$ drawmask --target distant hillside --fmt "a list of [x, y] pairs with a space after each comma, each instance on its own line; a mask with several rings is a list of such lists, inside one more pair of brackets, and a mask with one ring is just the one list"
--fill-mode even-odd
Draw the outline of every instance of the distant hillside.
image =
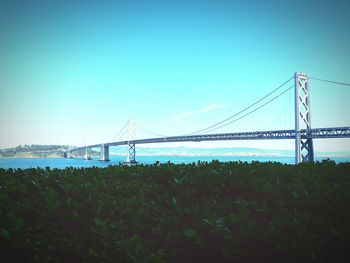
[[[0, 148], [0, 157], [34, 158], [55, 158], [62, 157], [64, 156], [64, 152], [67, 151], [72, 148], [72, 147], [65, 145], [38, 145], [32, 144], [34, 145], [20, 145], [14, 148], [3, 149], [1, 150]], [[83, 156], [85, 153], [84, 149], [80, 151], [74, 152], [74, 156]], [[93, 151], [88, 153], [95, 155], [99, 153], [97, 152]]]
[[14, 148], [11, 148], [0, 150], [0, 156], [3, 157], [28, 157], [26, 158], [35, 157], [61, 157], [63, 156], [63, 152], [69, 149], [69, 146], [55, 145], [36, 145], [32, 144], [34, 145], [20, 145]]

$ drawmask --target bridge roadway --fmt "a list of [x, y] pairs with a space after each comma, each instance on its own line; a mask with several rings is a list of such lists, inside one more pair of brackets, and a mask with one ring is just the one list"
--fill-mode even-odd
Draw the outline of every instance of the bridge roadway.
[[[291, 139], [295, 139], [296, 135], [296, 130], [277, 130], [275, 131], [263, 131], [247, 132], [227, 133], [211, 134], [195, 135], [175, 136], [163, 137], [144, 139], [140, 139], [128, 141], [121, 141], [106, 143], [102, 144], [105, 146], [118, 146], [132, 144], [166, 143], [167, 142], [192, 142], [211, 141], [234, 140], [248, 140]], [[311, 133], [310, 136], [315, 139], [328, 138], [350, 138], [350, 127], [334, 127], [332, 128], [319, 128], [311, 129]], [[69, 151], [72, 152], [82, 150], [86, 148], [94, 148], [101, 147], [101, 144], [94, 144], [75, 148]], [[301, 138], [308, 138], [309, 136], [307, 130], [300, 130]]]

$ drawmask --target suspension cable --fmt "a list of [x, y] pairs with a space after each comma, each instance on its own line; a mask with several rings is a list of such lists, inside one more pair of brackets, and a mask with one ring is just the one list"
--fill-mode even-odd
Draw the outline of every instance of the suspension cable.
[[213, 129], [206, 131], [205, 133], [211, 132], [221, 128], [229, 125], [251, 114], [265, 106], [278, 98], [290, 90], [295, 86], [293, 85], [281, 93], [271, 99], [258, 107], [245, 114], [244, 115], [237, 118], [233, 120], [228, 123], [222, 125]]
[[348, 83], [339, 82], [335, 81], [322, 79], [310, 77], [310, 79], [316, 80], [319, 81], [331, 83], [340, 85], [349, 86], [350, 86], [350, 84]]
[[109, 141], [113, 141], [120, 138], [125, 135], [126, 131], [126, 129], [124, 132], [124, 128], [125, 130], [127, 126], [129, 121], [127, 121], [124, 126], [119, 132], [116, 136], [115, 136]]
[[156, 133], [146, 128], [142, 125], [141, 126], [140, 122], [137, 122], [137, 126], [135, 127], [139, 128], [139, 129], [147, 134], [154, 136], [167, 137], [169, 136], [167, 135]]
[[[231, 116], [223, 120], [208, 127], [197, 131], [182, 135], [184, 136], [196, 134], [210, 130], [211, 132], [212, 128], [213, 128], [230, 120], [251, 108], [268, 97], [275, 92], [281, 88], [294, 78], [295, 77], [292, 77], [290, 78], [282, 84], [270, 92], [266, 95], [262, 97], [262, 98], [251, 104], [245, 108]], [[222, 127], [221, 125], [220, 127]]]

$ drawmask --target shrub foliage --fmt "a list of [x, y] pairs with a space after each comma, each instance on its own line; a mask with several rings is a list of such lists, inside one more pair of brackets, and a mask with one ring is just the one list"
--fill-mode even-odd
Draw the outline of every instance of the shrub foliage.
[[350, 241], [350, 163], [336, 164], [330, 161], [296, 165], [289, 165], [277, 163], [241, 162], [222, 163], [214, 161], [177, 165], [170, 163], [162, 164], [129, 166], [111, 166], [107, 168], [26, 169], [8, 170], [0, 169], [0, 245], [1, 261], [6, 262], [200, 262], [340, 262], [349, 255], [348, 248]]

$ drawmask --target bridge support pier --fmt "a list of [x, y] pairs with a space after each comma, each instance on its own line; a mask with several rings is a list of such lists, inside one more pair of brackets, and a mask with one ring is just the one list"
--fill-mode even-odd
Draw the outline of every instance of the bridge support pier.
[[101, 154], [100, 161], [105, 161], [105, 162], [109, 161], [109, 146], [102, 144], [101, 145]]
[[125, 162], [123, 163], [129, 165], [137, 164], [136, 157], [136, 148], [135, 143], [129, 143], [128, 146], [127, 158]]
[[[309, 77], [305, 74], [300, 72], [296, 72], [294, 77], [295, 83], [295, 129], [296, 133], [295, 142], [295, 163], [297, 164], [301, 162], [314, 162], [314, 153], [312, 136], [311, 125], [311, 112], [310, 89], [310, 82]], [[302, 137], [300, 132], [302, 129], [306, 130], [306, 136]]]
[[91, 152], [91, 149], [87, 147], [85, 149], [85, 154], [83, 158], [85, 160], [92, 160], [91, 155], [89, 153], [89, 149]]

